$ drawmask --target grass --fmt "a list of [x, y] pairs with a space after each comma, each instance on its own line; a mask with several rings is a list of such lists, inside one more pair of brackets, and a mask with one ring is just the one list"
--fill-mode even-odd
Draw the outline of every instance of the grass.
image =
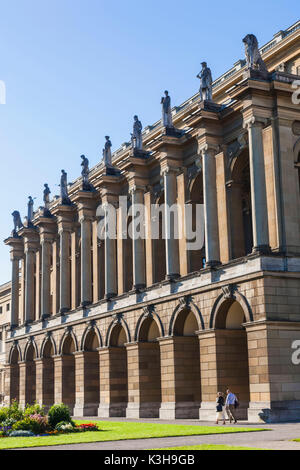
[[296, 438], [298, 439], [293, 439], [293, 441], [298, 442], [300, 442], [300, 439]]
[[[0, 438], [0, 449], [5, 449], [31, 447], [71, 444], [94, 442], [100, 442], [133, 439], [180, 436], [218, 434], [248, 432], [261, 431], [262, 429], [250, 428], [206, 426], [184, 425], [176, 425], [149, 423], [123, 422], [97, 421], [96, 423], [100, 429], [100, 431], [58, 435], [37, 437], [10, 437]], [[90, 422], [92, 421], [81, 420], [75, 422], [80, 423]]]
[[254, 448], [244, 447], [232, 446], [224, 445], [206, 444], [202, 444], [200, 445], [184, 446], [178, 447], [174, 447], [155, 449], [150, 449], [153, 450], [231, 450], [263, 450], [265, 449]]

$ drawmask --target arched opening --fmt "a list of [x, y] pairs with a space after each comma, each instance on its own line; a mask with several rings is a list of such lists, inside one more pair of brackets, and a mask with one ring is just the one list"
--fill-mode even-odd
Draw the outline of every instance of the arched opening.
[[17, 400], [19, 403], [19, 386], [20, 378], [19, 363], [20, 359], [18, 349], [15, 347], [12, 352], [11, 356], [10, 377], [10, 400]]
[[128, 383], [127, 360], [127, 354], [125, 345], [127, 342], [127, 336], [124, 327], [120, 324], [116, 324], [113, 328], [111, 332], [109, 346], [109, 350], [110, 368], [109, 372], [110, 376], [110, 416], [125, 416], [127, 403], [128, 403]]
[[195, 315], [188, 307], [179, 312], [174, 324], [173, 350], [174, 356], [174, 376], [176, 404], [176, 418], [199, 418], [199, 409], [201, 398], [200, 365], [200, 352], [199, 341], [196, 332], [200, 329]]
[[99, 365], [99, 354], [98, 349], [100, 345], [98, 337], [95, 331], [91, 329], [86, 336], [84, 346], [84, 387], [83, 414], [91, 416], [92, 415], [96, 415], [99, 404], [100, 398], [100, 388]]
[[42, 389], [43, 403], [47, 409], [49, 407], [54, 403], [54, 362], [53, 357], [55, 352], [52, 343], [50, 337], [45, 344], [43, 352], [43, 364], [42, 385]]
[[225, 392], [227, 388], [237, 395], [240, 403], [238, 410], [239, 418], [247, 419], [247, 411], [250, 399], [249, 380], [248, 348], [246, 331], [243, 325], [246, 321], [245, 313], [240, 303], [233, 299], [229, 299], [224, 301], [216, 315], [215, 327], [217, 331], [217, 342], [218, 346], [217, 353], [217, 371], [219, 390]]
[[[199, 237], [199, 230], [204, 230], [204, 227], [199, 225], [202, 223], [201, 215], [202, 213], [200, 206], [204, 204], [203, 195], [203, 186], [202, 171], [196, 177], [190, 190], [190, 200], [186, 202], [191, 205], [192, 213], [192, 229], [193, 233], [197, 233]], [[189, 272], [193, 272], [202, 269], [205, 265], [205, 245], [199, 249], [195, 250], [189, 250], [188, 254], [189, 264]], [[194, 239], [187, 240], [191, 243], [195, 243], [196, 240], [194, 236]]]
[[157, 323], [153, 318], [149, 317], [144, 320], [140, 328], [138, 339], [139, 343], [139, 367], [140, 405], [141, 409], [140, 413], [140, 417], [158, 417], [161, 400], [161, 378], [160, 355], [160, 350], [157, 338], [161, 336]]
[[227, 185], [229, 196], [231, 231], [231, 258], [238, 258], [251, 253], [253, 245], [252, 220], [251, 197], [250, 172], [249, 163], [249, 156], [248, 149], [245, 149], [237, 158], [233, 166], [231, 179]]
[[163, 194], [159, 199], [155, 207], [155, 214], [153, 214], [152, 220], [153, 228], [155, 225], [156, 236], [153, 240], [153, 249], [154, 257], [153, 255], [154, 267], [154, 283], [160, 282], [166, 278], [166, 249], [164, 233], [164, 217], [163, 210], [164, 198]]
[[36, 399], [36, 365], [34, 360], [36, 357], [35, 350], [32, 342], [28, 347], [26, 352], [25, 361], [26, 366], [25, 381], [25, 400], [26, 404], [33, 404]]
[[62, 353], [62, 399], [63, 403], [69, 406], [71, 412], [72, 414], [75, 402], [75, 359], [74, 355], [75, 349], [75, 344], [73, 339], [71, 335], [68, 335], [65, 339], [63, 344]]

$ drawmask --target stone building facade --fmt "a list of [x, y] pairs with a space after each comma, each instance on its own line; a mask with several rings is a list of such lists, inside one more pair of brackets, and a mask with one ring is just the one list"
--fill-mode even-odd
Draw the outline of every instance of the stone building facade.
[[5, 395], [5, 372], [6, 356], [5, 349], [6, 343], [5, 343], [7, 331], [10, 327], [11, 305], [11, 283], [9, 282], [0, 286], [0, 406], [3, 404]]
[[[146, 128], [142, 136], [147, 156], [137, 155], [127, 143], [113, 155], [113, 164], [119, 171], [111, 175], [102, 163], [90, 170], [89, 179], [95, 191], [83, 190], [81, 177], [68, 187], [71, 204], [62, 204], [61, 198], [54, 198], [50, 205], [51, 217], [45, 217], [42, 209], [35, 213], [32, 227], [24, 227], [5, 241], [11, 248], [12, 272], [11, 299], [11, 328], [6, 337], [6, 401], [16, 398], [23, 404], [36, 400], [48, 406], [65, 401], [76, 416], [87, 415], [111, 416], [214, 419], [216, 393], [229, 387], [239, 396], [239, 416], [254, 421], [269, 421], [300, 418], [300, 365], [292, 361], [293, 348], [300, 336], [300, 106], [295, 98], [295, 81], [300, 79], [300, 21], [287, 30], [279, 33], [260, 51], [270, 74], [264, 77], [247, 70], [242, 60], [213, 83], [213, 102], [200, 102], [198, 93], [173, 111], [173, 121], [178, 132], [168, 133], [159, 122]], [[186, 205], [204, 204], [205, 247], [187, 251], [187, 237], [152, 238], [149, 214], [143, 218], [146, 240], [125, 238], [117, 216], [117, 239], [99, 240], [97, 208], [111, 202], [119, 215], [125, 209], [119, 205], [119, 195], [125, 196], [129, 207], [142, 202], [145, 206], [177, 203], [184, 227]], [[170, 233], [170, 219], [165, 219], [165, 230]]]

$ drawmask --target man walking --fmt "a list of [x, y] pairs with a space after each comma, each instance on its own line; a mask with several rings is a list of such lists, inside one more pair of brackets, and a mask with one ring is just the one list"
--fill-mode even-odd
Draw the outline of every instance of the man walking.
[[234, 423], [237, 423], [236, 414], [236, 407], [238, 403], [237, 396], [228, 389], [226, 393], [227, 393], [225, 405], [226, 411], [231, 424], [232, 421], [234, 421]]

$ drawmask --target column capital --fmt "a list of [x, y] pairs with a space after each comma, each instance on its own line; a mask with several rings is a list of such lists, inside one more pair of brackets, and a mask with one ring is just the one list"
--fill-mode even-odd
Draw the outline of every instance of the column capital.
[[10, 246], [10, 257], [12, 261], [15, 260], [19, 260], [23, 257], [24, 253], [24, 239], [21, 237], [9, 237], [3, 242], [8, 246]]
[[23, 227], [20, 232], [24, 239], [24, 249], [25, 253], [32, 252], [36, 252], [39, 248], [40, 245], [39, 234], [36, 228], [27, 228]]
[[243, 128], [245, 129], [249, 129], [253, 127], [261, 127], [261, 128], [265, 127], [268, 121], [267, 118], [261, 117], [262, 116], [257, 116], [251, 115], [253, 116], [244, 117], [243, 124]]
[[129, 192], [131, 195], [138, 192], [143, 192], [144, 194], [145, 190], [145, 186], [140, 185], [133, 183], [131, 183], [129, 187]]
[[51, 217], [40, 217], [35, 221], [35, 225], [39, 228], [40, 238], [41, 243], [46, 242], [51, 242], [54, 240], [55, 236], [57, 233], [57, 222], [55, 218]]
[[203, 141], [199, 140], [198, 143], [198, 154], [202, 156], [209, 154], [213, 156], [214, 156], [222, 151], [222, 147], [218, 144], [214, 143], [210, 143], [204, 142], [203, 144]]
[[160, 174], [163, 178], [166, 175], [173, 173], [174, 174], [178, 174], [180, 170], [180, 168], [176, 166], [174, 166], [165, 162], [161, 165]]

